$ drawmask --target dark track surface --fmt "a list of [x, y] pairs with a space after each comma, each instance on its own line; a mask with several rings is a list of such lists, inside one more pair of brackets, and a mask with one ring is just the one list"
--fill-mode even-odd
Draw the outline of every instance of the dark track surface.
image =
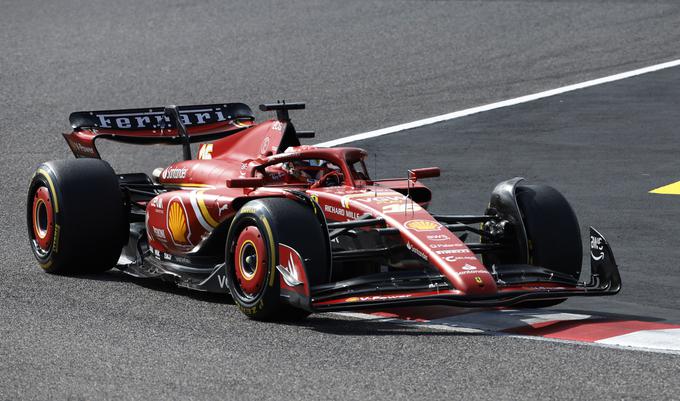
[[[624, 288], [616, 297], [573, 298], [555, 308], [562, 310], [576, 308], [585, 311], [639, 315], [680, 324], [680, 264], [678, 260], [677, 239], [680, 234], [676, 219], [680, 205], [680, 196], [648, 194], [649, 190], [680, 179], [680, 167], [677, 156], [680, 113], [674, 112], [680, 99], [680, 67], [669, 69], [536, 101], [355, 143], [373, 154], [379, 152], [377, 167], [379, 176], [406, 176], [402, 160], [409, 160], [411, 167], [442, 166], [442, 177], [427, 183], [435, 194], [430, 210], [441, 213], [456, 211], [479, 213], [487, 205], [491, 191], [497, 182], [517, 176], [525, 177], [529, 183], [549, 184], [561, 191], [571, 203], [581, 223], [583, 239], [588, 238], [587, 226], [591, 225], [599, 229], [611, 243], [621, 272]], [[584, 241], [584, 259], [588, 251]]]
[[[159, 284], [130, 281], [117, 272], [77, 279], [42, 274], [29, 252], [24, 225], [25, 190], [32, 170], [43, 160], [70, 157], [59, 132], [68, 129], [67, 116], [73, 110], [241, 100], [253, 105], [279, 98], [309, 101], [310, 110], [294, 115], [301, 129], [317, 129], [319, 142], [678, 58], [680, 7], [675, 1], [519, 1], [288, 2], [260, 3], [108, 1], [0, 1], [0, 132], [2, 185], [0, 276], [0, 399], [151, 399], [411, 398], [506, 399], [529, 398], [677, 398], [679, 357], [509, 338], [451, 334], [348, 321], [333, 315], [317, 315], [300, 326], [251, 322], [220, 299], [197, 296]], [[672, 127], [677, 126], [678, 72], [670, 71], [565, 97], [567, 106], [557, 98], [424, 128], [422, 138], [405, 133], [360, 145], [401, 152], [412, 166], [442, 160], [442, 152], [462, 157], [442, 162], [448, 177], [431, 182], [437, 190], [460, 184], [451, 194], [460, 210], [478, 211], [495, 181], [518, 174], [554, 184], [571, 199], [583, 223], [593, 223], [609, 235], [624, 271], [625, 289], [621, 296], [593, 304], [571, 301], [565, 306], [580, 310], [623, 311], [635, 315], [677, 318], [677, 264], [671, 252], [678, 198], [647, 195], [646, 190], [678, 179]], [[137, 171], [168, 163], [180, 150], [123, 147], [104, 147], [121, 170]], [[493, 156], [510, 147], [531, 152], [532, 160], [505, 155], [494, 163]], [[382, 151], [378, 161], [381, 174], [402, 165]], [[449, 199], [440, 190], [434, 208], [445, 210]], [[637, 137], [641, 151], [630, 151], [636, 127], [645, 134]], [[428, 148], [404, 154], [403, 142]], [[580, 95], [593, 107], [586, 110], [575, 101]], [[650, 257], [648, 266], [637, 263], [643, 255]], [[622, 230], [625, 222], [636, 231]]]

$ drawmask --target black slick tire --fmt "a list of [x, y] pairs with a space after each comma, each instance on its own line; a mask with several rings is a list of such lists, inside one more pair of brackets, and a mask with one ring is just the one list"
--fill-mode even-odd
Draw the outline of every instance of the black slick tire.
[[54, 160], [43, 164], [36, 170], [29, 186], [27, 202], [27, 221], [29, 241], [33, 252], [40, 265], [46, 272], [61, 274], [82, 274], [102, 272], [112, 268], [118, 260], [122, 248], [127, 238], [128, 224], [122, 195], [116, 174], [107, 162], [97, 159]]
[[[516, 198], [522, 217], [527, 235], [529, 247], [529, 263], [536, 266], [541, 266], [554, 271], [562, 273], [578, 280], [581, 271], [582, 257], [582, 246], [579, 223], [573, 209], [562, 194], [552, 187], [544, 185], [518, 185], [516, 192]], [[566, 299], [551, 299], [549, 300], [527, 301], [520, 305], [524, 307], [545, 307], [557, 305]]]
[[292, 306], [282, 299], [280, 288], [280, 274], [275, 267], [280, 263], [278, 256], [278, 244], [284, 244], [296, 250], [304, 261], [306, 274], [311, 286], [323, 282], [328, 278], [328, 249], [322, 235], [328, 235], [322, 228], [312, 210], [301, 202], [285, 198], [267, 198], [254, 200], [247, 203], [238, 211], [231, 223], [227, 237], [226, 250], [226, 273], [229, 290], [236, 304], [243, 313], [250, 318], [258, 320], [298, 320], [307, 316], [309, 312]]

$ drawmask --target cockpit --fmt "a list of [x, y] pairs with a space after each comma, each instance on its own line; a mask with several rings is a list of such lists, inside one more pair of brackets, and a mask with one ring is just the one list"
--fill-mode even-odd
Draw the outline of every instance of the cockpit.
[[[279, 184], [284, 185], [288, 184], [307, 185], [311, 188], [330, 187], [348, 185], [360, 186], [370, 180], [364, 160], [365, 154], [348, 153], [344, 155], [345, 170], [339, 161], [328, 158], [297, 158], [292, 156], [290, 160], [285, 160], [279, 163], [265, 165], [259, 170], [267, 183], [275, 185]], [[350, 175], [352, 183], [347, 183], [346, 173]]]

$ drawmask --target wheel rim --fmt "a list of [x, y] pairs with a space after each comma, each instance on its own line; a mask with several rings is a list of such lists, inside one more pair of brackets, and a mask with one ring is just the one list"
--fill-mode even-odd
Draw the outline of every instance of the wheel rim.
[[33, 238], [35, 242], [37, 251], [42, 254], [46, 254], [50, 251], [52, 244], [54, 229], [54, 216], [52, 202], [49, 191], [46, 187], [42, 186], [36, 190], [33, 198], [32, 211], [32, 226]]
[[237, 286], [244, 297], [248, 299], [253, 299], [257, 297], [264, 287], [267, 274], [267, 254], [264, 240], [258, 228], [254, 226], [247, 226], [242, 230], [237, 238], [234, 255], [234, 264]]

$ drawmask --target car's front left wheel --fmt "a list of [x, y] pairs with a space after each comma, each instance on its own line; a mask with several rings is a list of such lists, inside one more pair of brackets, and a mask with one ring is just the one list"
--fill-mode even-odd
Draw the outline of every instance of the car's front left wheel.
[[328, 279], [329, 273], [327, 244], [324, 239], [328, 234], [320, 224], [312, 210], [300, 202], [284, 198], [270, 198], [250, 201], [241, 208], [233, 219], [227, 236], [226, 253], [226, 273], [229, 290], [233, 299], [243, 313], [251, 318], [261, 320], [294, 320], [306, 317], [309, 312], [289, 304], [281, 299], [280, 282], [281, 277], [276, 265], [286, 265], [289, 261], [279, 261], [279, 244], [285, 245], [299, 254], [304, 263], [309, 286], [318, 284]]

